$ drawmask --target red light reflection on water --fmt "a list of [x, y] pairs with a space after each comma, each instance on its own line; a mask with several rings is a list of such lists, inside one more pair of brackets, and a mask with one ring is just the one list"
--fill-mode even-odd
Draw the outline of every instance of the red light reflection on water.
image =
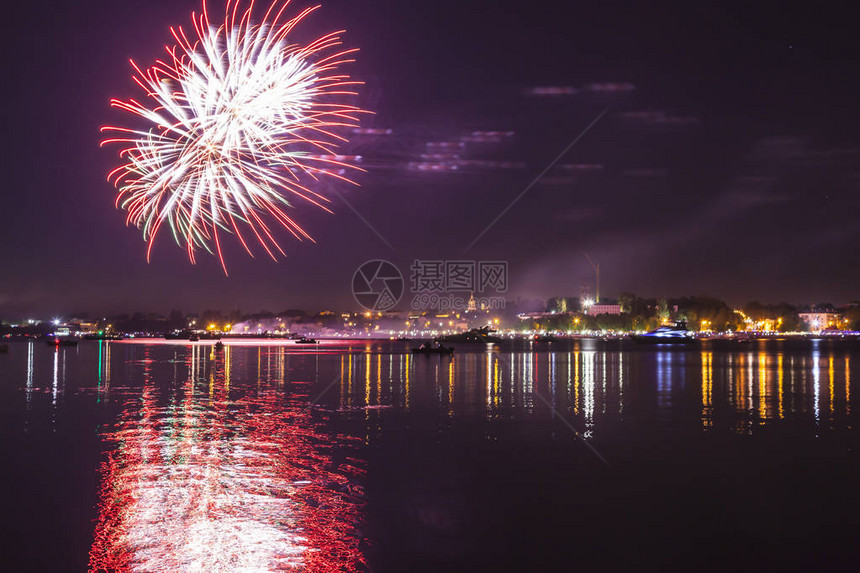
[[289, 570], [318, 571], [353, 571], [365, 569], [357, 529], [362, 521], [363, 494], [358, 483], [362, 471], [345, 456], [340, 464], [333, 461], [331, 452], [348, 445], [341, 439], [316, 432], [307, 410], [290, 406], [276, 390], [266, 390], [237, 401], [230, 401], [224, 383], [223, 368], [213, 368], [208, 389], [192, 382], [175, 391], [179, 397], [168, 402], [152, 382], [145, 384], [140, 401], [126, 410], [116, 430], [104, 436], [116, 446], [102, 467], [102, 485], [97, 526], [90, 555], [90, 571], [266, 571]]

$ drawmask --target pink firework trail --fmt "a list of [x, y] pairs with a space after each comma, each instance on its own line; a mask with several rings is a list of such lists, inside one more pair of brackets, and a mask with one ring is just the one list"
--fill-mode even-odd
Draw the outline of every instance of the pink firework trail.
[[112, 99], [110, 105], [133, 115], [143, 127], [104, 126], [101, 131], [109, 135], [100, 145], [119, 144], [121, 164], [107, 176], [117, 189], [116, 206], [127, 211], [126, 223], [142, 230], [149, 262], [156, 236], [167, 224], [177, 244], [184, 247], [192, 264], [199, 248], [217, 254], [226, 275], [227, 271], [221, 244], [223, 234], [234, 234], [252, 257], [251, 244], [258, 243], [273, 260], [285, 253], [274, 236], [281, 226], [297, 239], [313, 239], [287, 211], [293, 201], [310, 203], [327, 211], [328, 199], [311, 188], [322, 178], [329, 177], [353, 183], [342, 175], [345, 168], [358, 168], [335, 158], [337, 146], [347, 141], [340, 133], [357, 126], [362, 110], [350, 103], [358, 83], [339, 70], [351, 61], [356, 49], [343, 49], [339, 36], [343, 31], [329, 33], [303, 46], [288, 41], [296, 26], [320, 6], [307, 8], [290, 17], [284, 15], [290, 1], [275, 0], [258, 19], [253, 0], [242, 10], [243, 0], [228, 0], [221, 24], [214, 24], [204, 0], [201, 14], [192, 13], [193, 33], [188, 35], [182, 27], [170, 28], [176, 45], [166, 47], [168, 57], [145, 69], [132, 62], [134, 80], [146, 93], [142, 101]]

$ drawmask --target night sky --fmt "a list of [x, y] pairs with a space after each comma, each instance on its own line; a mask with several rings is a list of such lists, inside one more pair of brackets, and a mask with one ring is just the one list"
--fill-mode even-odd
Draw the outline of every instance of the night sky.
[[[145, 262], [145, 243], [114, 206], [115, 191], [104, 177], [117, 163], [114, 150], [99, 148], [99, 126], [123, 121], [108, 99], [136, 95], [127, 58], [146, 64], [162, 54], [170, 24], [186, 24], [197, 0], [92, 0], [17, 4], [4, 14], [3, 177], [0, 199], [0, 317], [50, 313], [193, 310], [354, 309], [350, 286], [354, 270], [367, 259], [388, 258], [406, 273], [413, 259], [508, 260], [511, 298], [574, 296], [594, 277], [584, 252], [601, 263], [603, 295], [632, 291], [643, 296], [710, 294], [734, 302], [843, 303], [860, 298], [860, 112], [860, 46], [856, 38], [857, 14], [819, 4], [669, 3], [455, 1], [329, 0], [303, 25], [302, 38], [344, 28], [346, 44], [362, 48], [351, 74], [365, 82], [358, 104], [376, 113], [361, 124], [377, 134], [356, 134], [342, 152], [360, 156], [367, 173], [354, 176], [361, 187], [327, 189], [334, 215], [300, 205], [294, 211], [317, 244], [281, 238], [289, 257], [276, 263], [260, 255], [252, 260], [233, 243], [225, 250], [230, 277], [225, 277], [216, 258], [202, 254], [194, 267], [167, 234], [156, 245], [150, 265]], [[606, 113], [550, 171], [467, 252], [466, 247], [569, 143], [606, 109]], [[371, 231], [336, 194], [340, 193], [376, 229]]]

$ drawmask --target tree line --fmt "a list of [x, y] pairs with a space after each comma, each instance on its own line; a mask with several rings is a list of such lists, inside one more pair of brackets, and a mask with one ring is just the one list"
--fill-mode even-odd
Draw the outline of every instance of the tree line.
[[617, 300], [602, 300], [601, 303], [620, 304], [622, 315], [604, 314], [593, 316], [578, 312], [581, 307], [580, 300], [575, 297], [554, 297], [547, 302], [546, 311], [552, 313], [537, 319], [524, 321], [521, 327], [525, 329], [552, 330], [617, 330], [621, 331], [638, 330], [649, 330], [663, 324], [686, 320], [688, 328], [696, 330], [733, 331], [746, 330], [749, 321], [754, 325], [769, 321], [773, 330], [787, 332], [804, 331], [807, 327], [798, 315], [805, 311], [840, 313], [848, 321], [841, 325], [851, 330], [860, 330], [860, 304], [854, 303], [840, 310], [829, 303], [822, 303], [808, 309], [783, 302], [776, 304], [765, 304], [754, 300], [739, 308], [734, 308], [722, 300], [708, 296], [687, 296], [675, 298], [644, 298], [631, 293], [622, 293]]

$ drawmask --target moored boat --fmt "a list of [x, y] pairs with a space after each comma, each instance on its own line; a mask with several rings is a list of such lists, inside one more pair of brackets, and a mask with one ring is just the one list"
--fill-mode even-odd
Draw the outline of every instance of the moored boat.
[[632, 338], [635, 342], [645, 344], [690, 344], [697, 341], [692, 332], [687, 329], [686, 322], [680, 321], [673, 326], [664, 325], [646, 333], [639, 335], [633, 335]]
[[431, 354], [448, 355], [453, 354], [455, 348], [445, 346], [440, 344], [432, 345], [425, 343], [419, 347], [410, 349], [413, 354]]
[[65, 347], [78, 346], [78, 340], [73, 338], [52, 338], [47, 340], [46, 339], [47, 344], [57, 347], [63, 346]]

